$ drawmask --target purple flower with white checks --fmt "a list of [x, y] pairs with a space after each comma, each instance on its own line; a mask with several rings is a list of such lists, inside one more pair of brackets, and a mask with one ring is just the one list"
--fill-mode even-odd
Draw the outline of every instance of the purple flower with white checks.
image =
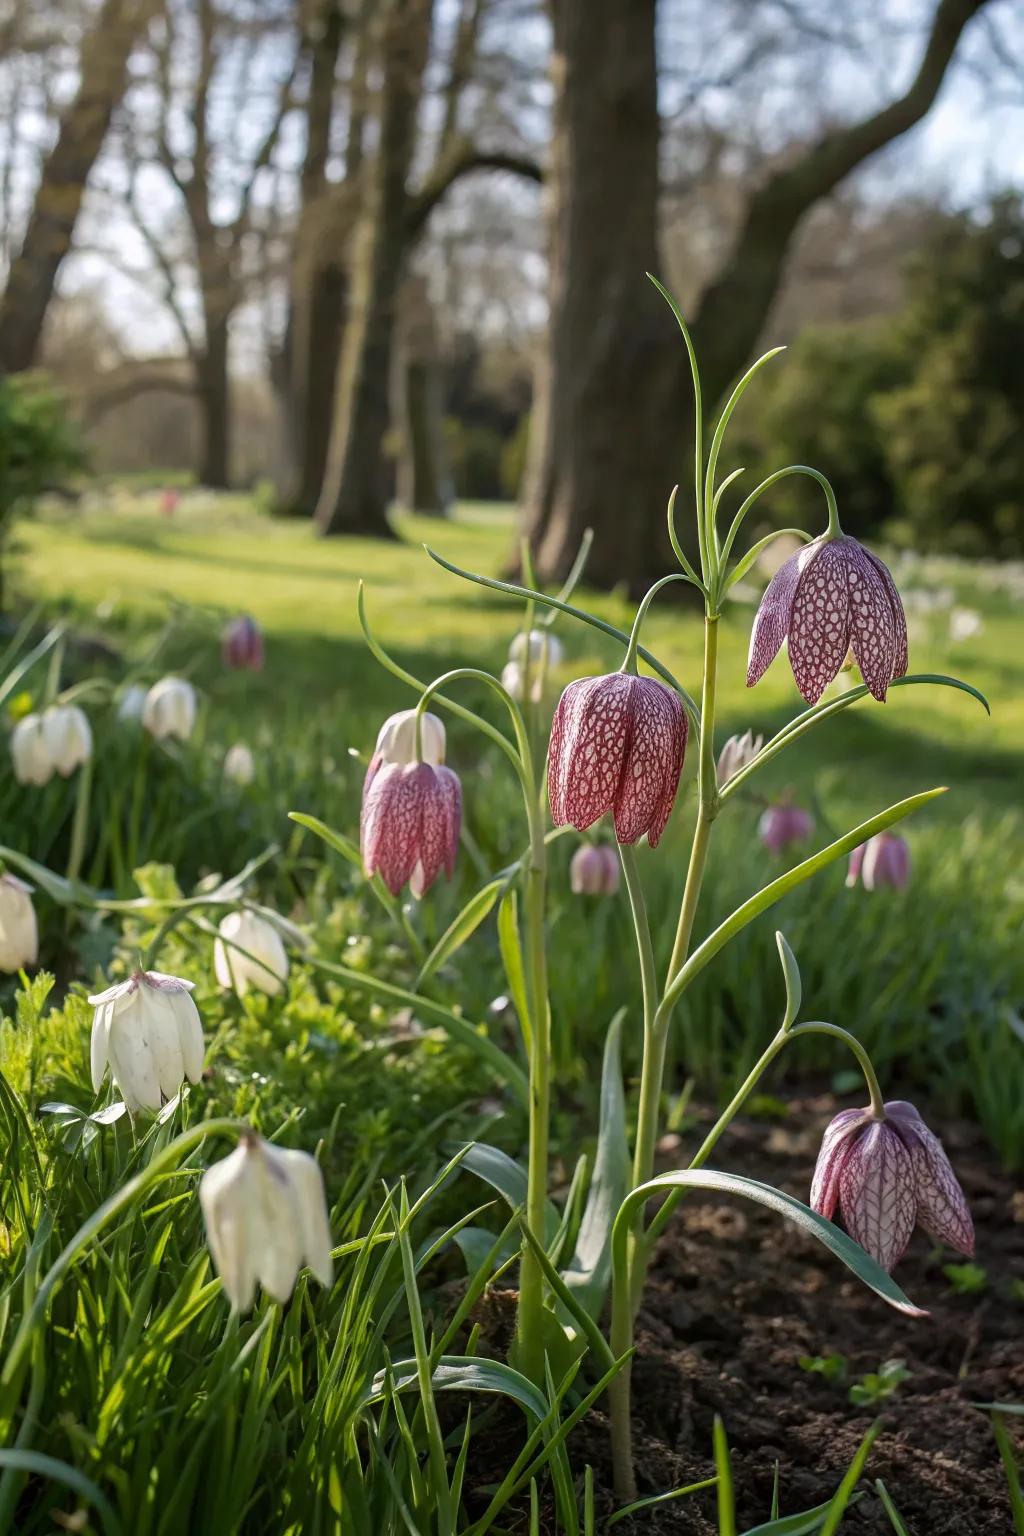
[[889, 1272], [905, 1252], [916, 1224], [932, 1237], [970, 1258], [974, 1253], [974, 1225], [963, 1192], [939, 1139], [928, 1129], [915, 1107], [904, 1100], [884, 1104], [884, 1118], [875, 1118], [870, 1108], [843, 1110], [827, 1126], [817, 1161], [810, 1196], [810, 1207], [830, 1221], [838, 1206], [849, 1234]]
[[583, 832], [608, 812], [613, 813], [616, 838], [622, 844], [635, 844], [646, 832], [650, 846], [655, 848], [666, 826], [674, 802], [685, 753], [689, 724], [679, 695], [657, 680], [621, 672], [574, 681], [565, 689], [555, 712], [548, 754], [548, 795], [554, 825], [570, 825]]
[[461, 786], [456, 774], [445, 766], [422, 762], [381, 765], [365, 782], [361, 821], [361, 853], [368, 878], [378, 872], [393, 895], [397, 895], [407, 882], [415, 898], [422, 897], [444, 869], [450, 879], [454, 872], [461, 826]]
[[784, 563], [768, 585], [753, 623], [746, 685], [756, 685], [785, 642], [797, 687], [808, 704], [815, 704], [843, 667], [850, 649], [871, 694], [883, 702], [890, 682], [906, 674], [908, 661], [907, 625], [901, 600], [888, 568], [858, 541], [846, 535], [825, 535], [810, 543]]
[[900, 890], [906, 889], [910, 875], [910, 856], [906, 841], [897, 834], [882, 831], [852, 851], [846, 885], [852, 887], [860, 881], [868, 892], [885, 887]]

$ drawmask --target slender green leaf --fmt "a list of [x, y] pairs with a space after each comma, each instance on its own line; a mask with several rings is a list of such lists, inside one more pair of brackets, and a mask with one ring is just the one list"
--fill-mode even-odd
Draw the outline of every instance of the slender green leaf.
[[312, 832], [343, 857], [358, 870], [362, 873], [362, 858], [358, 846], [343, 834], [330, 827], [320, 819], [310, 814], [290, 810], [288, 814], [290, 820]]
[[[515, 1212], [525, 1207], [527, 1196], [527, 1172], [522, 1166], [502, 1150], [485, 1143], [475, 1142], [468, 1145], [461, 1162], [461, 1166], [477, 1175], [500, 1193]], [[557, 1210], [549, 1199], [546, 1209], [544, 1242], [550, 1243], [558, 1229], [559, 1222]]]
[[828, 1514], [832, 1501], [830, 1500], [810, 1510], [772, 1519], [767, 1522], [747, 1530], [743, 1536], [810, 1536], [819, 1531], [824, 1520]]
[[834, 1496], [827, 1515], [821, 1529], [821, 1536], [834, 1536], [839, 1529], [844, 1514], [849, 1504], [857, 1483], [862, 1474], [872, 1446], [881, 1430], [881, 1422], [876, 1420], [869, 1428], [858, 1449]]
[[685, 1169], [659, 1175], [632, 1191], [621, 1205], [613, 1232], [614, 1264], [625, 1263], [625, 1249], [633, 1216], [652, 1195], [665, 1191], [693, 1188], [746, 1197], [785, 1217], [836, 1255], [861, 1281], [892, 1306], [910, 1316], [928, 1315], [910, 1301], [888, 1273], [858, 1244], [844, 1232], [794, 1197], [763, 1183], [743, 1176], [706, 1169]]
[[735, 1503], [729, 1448], [724, 1425], [720, 1417], [716, 1413], [713, 1428], [713, 1446], [716, 1471], [718, 1524], [719, 1536], [736, 1536]]
[[880, 1478], [875, 1481], [875, 1488], [882, 1503], [894, 1532], [894, 1536], [910, 1536], [910, 1532], [899, 1514], [888, 1492], [884, 1483]]
[[119, 1529], [112, 1506], [97, 1485], [75, 1468], [51, 1456], [25, 1449], [0, 1449], [0, 1467], [62, 1483], [83, 1499], [95, 1506], [99, 1513], [104, 1530], [113, 1532]]
[[656, 1495], [641, 1498], [621, 1508], [613, 1513], [607, 1522], [609, 1528], [620, 1520], [650, 1508], [656, 1507], [715, 1486], [717, 1482], [717, 1475], [703, 1480]]
[[1024, 1491], [1022, 1491], [1020, 1472], [1013, 1446], [1001, 1415], [1005, 1410], [1001, 1408], [991, 1414], [992, 1429], [1006, 1477], [1010, 1504], [1016, 1536], [1024, 1536]]
[[626, 1011], [622, 1009], [613, 1019], [607, 1033], [603, 1056], [598, 1141], [589, 1193], [572, 1259], [563, 1274], [565, 1284], [592, 1319], [597, 1319], [603, 1306], [611, 1271], [611, 1240], [615, 1217], [629, 1186], [630, 1162], [626, 1128], [626, 1113], [621, 1064], [621, 1034]]
[[520, 1217], [520, 1226], [527, 1243], [533, 1251], [556, 1297], [561, 1304], [560, 1311], [574, 1322], [602, 1367], [608, 1370], [614, 1363], [614, 1357], [597, 1323], [574, 1296], [552, 1263], [546, 1252], [525, 1221]]
[[486, 885], [469, 900], [444, 933], [426, 959], [417, 978], [414, 990], [418, 991], [422, 986], [472, 935], [489, 914], [505, 882], [500, 878]]
[[[435, 1391], [459, 1391], [482, 1392], [505, 1396], [514, 1401], [534, 1420], [542, 1420], [549, 1411], [549, 1405], [543, 1393], [523, 1375], [502, 1362], [482, 1358], [459, 1356], [444, 1356], [433, 1371], [432, 1380]], [[388, 1371], [381, 1370], [375, 1375], [364, 1399], [364, 1407], [384, 1400], [390, 1385], [396, 1391], [406, 1391], [418, 1387], [416, 1359], [407, 1359], [393, 1364]]]
[[510, 888], [502, 899], [499, 909], [497, 925], [500, 951], [510, 994], [517, 1013], [525, 1046], [529, 1053], [532, 1032], [524, 963], [518, 925], [518, 900], [516, 891]]

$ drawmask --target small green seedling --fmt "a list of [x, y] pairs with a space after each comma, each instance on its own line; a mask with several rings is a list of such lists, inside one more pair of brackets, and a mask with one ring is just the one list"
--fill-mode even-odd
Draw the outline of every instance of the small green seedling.
[[833, 1352], [826, 1356], [800, 1356], [798, 1363], [801, 1369], [809, 1373], [821, 1375], [830, 1384], [835, 1385], [844, 1382], [847, 1372], [847, 1363], [845, 1357], [838, 1353]]
[[943, 1273], [949, 1282], [952, 1290], [959, 1295], [968, 1295], [980, 1293], [986, 1289], [988, 1282], [987, 1271], [982, 1267], [973, 1263], [956, 1264], [952, 1263], [944, 1266]]
[[863, 1407], [872, 1407], [884, 1402], [895, 1394], [904, 1381], [909, 1380], [912, 1374], [901, 1359], [893, 1359], [882, 1363], [877, 1372], [867, 1374], [849, 1388], [848, 1399], [852, 1405]]

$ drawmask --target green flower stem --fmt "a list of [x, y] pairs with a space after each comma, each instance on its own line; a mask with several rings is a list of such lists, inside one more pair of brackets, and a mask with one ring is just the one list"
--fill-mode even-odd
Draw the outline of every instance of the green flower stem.
[[880, 1120], [885, 1118], [883, 1095], [870, 1057], [865, 1047], [852, 1033], [831, 1023], [814, 1021], [800, 1025], [788, 1031], [788, 1038], [792, 1039], [802, 1035], [823, 1034], [841, 1040], [853, 1053], [864, 1075], [870, 1098], [870, 1107], [873, 1118]]
[[653, 600], [659, 591], [670, 583], [682, 581], [699, 587], [704, 592], [703, 584], [694, 582], [691, 576], [683, 572], [676, 572], [663, 577], [653, 584], [639, 604], [628, 641], [626, 653], [620, 671], [633, 675], [637, 674], [637, 658], [641, 628]]
[[687, 956], [707, 860], [712, 823], [718, 811], [717, 771], [714, 752], [714, 727], [717, 685], [718, 638], [718, 619], [709, 615], [705, 622], [705, 650], [701, 713], [702, 729], [700, 740], [698, 777], [699, 797], [697, 822], [674, 944], [668, 970], [668, 981], [676, 975]]

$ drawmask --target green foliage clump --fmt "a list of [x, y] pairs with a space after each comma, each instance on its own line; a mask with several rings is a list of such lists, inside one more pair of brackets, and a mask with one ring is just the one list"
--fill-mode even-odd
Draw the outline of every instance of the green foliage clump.
[[43, 375], [32, 373], [0, 378], [0, 560], [13, 518], [30, 511], [34, 503], [46, 490], [55, 488], [83, 466], [84, 458], [78, 439], [66, 415], [63, 399]]

